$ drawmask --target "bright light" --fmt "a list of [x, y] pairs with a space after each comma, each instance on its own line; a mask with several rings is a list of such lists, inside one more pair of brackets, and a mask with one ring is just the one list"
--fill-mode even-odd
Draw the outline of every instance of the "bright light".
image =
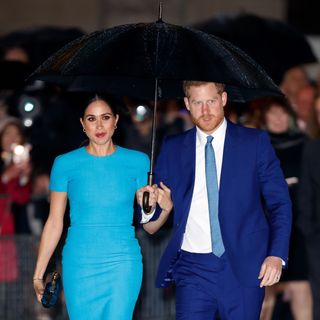
[[143, 117], [144, 117], [147, 112], [147, 108], [145, 106], [141, 105], [140, 105], [136, 108], [136, 112], [138, 116]]
[[33, 123], [33, 120], [29, 118], [24, 119], [24, 123], [23, 121], [25, 127], [31, 127]]
[[23, 154], [25, 149], [23, 145], [17, 145], [13, 148], [15, 149], [13, 150], [15, 155], [20, 156]]
[[29, 102], [27, 102], [24, 107], [24, 110], [27, 112], [31, 112], [34, 108], [35, 107], [33, 103]]

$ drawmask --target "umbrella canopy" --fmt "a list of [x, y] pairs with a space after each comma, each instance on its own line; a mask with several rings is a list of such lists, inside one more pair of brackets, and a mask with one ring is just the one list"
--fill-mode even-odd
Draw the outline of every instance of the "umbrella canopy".
[[[182, 81], [187, 80], [210, 81], [227, 84], [228, 99], [239, 102], [243, 102], [260, 97], [281, 95], [280, 91], [263, 69], [246, 54], [230, 43], [226, 41], [198, 30], [165, 23], [160, 18], [157, 22], [151, 23], [128, 24], [92, 33], [77, 39], [64, 47], [40, 66], [31, 77], [67, 86], [71, 90], [77, 90], [100, 91], [129, 96], [133, 96], [150, 100], [154, 98], [154, 111], [152, 135], [150, 168], [148, 184], [152, 186], [154, 161], [156, 108], [158, 99], [183, 98]], [[145, 211], [149, 212], [151, 208], [148, 202], [148, 193], [144, 193], [143, 206]]]
[[293, 67], [303, 64], [317, 62], [317, 60], [305, 36], [296, 29], [285, 23], [274, 19], [265, 18], [251, 14], [241, 14], [233, 16], [219, 16], [202, 23], [193, 26], [207, 33], [213, 34], [231, 42], [243, 50], [256, 60], [268, 73], [277, 84], [281, 82], [284, 72]]
[[196, 80], [226, 83], [230, 101], [243, 102], [261, 97], [281, 95], [280, 91], [263, 69], [245, 53], [227, 41], [191, 28], [169, 24], [159, 20], [158, 22], [123, 25], [90, 34], [79, 38], [65, 46], [41, 65], [31, 77], [65, 86], [72, 90], [95, 91], [101, 91], [147, 99], [154, 99], [154, 80], [158, 79], [157, 99], [183, 98], [183, 93], [181, 87], [182, 80]]

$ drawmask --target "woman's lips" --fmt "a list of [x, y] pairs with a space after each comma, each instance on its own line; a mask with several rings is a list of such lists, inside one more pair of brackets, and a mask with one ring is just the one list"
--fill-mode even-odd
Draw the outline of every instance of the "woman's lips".
[[98, 138], [102, 138], [107, 134], [105, 133], [97, 133], [94, 135]]

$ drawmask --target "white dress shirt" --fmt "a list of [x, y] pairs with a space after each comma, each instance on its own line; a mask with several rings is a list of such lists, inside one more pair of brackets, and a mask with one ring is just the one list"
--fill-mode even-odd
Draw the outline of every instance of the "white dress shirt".
[[[182, 246], [183, 250], [196, 253], [207, 253], [212, 252], [211, 243], [210, 223], [209, 218], [208, 201], [206, 185], [205, 166], [205, 146], [207, 142], [207, 134], [202, 131], [197, 126], [196, 139], [196, 148], [195, 181], [191, 205], [183, 241]], [[227, 125], [225, 118], [221, 125], [212, 133], [213, 139], [212, 143], [215, 153], [217, 173], [218, 185], [219, 187], [223, 155], [223, 150]], [[147, 223], [153, 217], [155, 210], [149, 214], [147, 214], [142, 210], [141, 223]]]
[[[191, 204], [182, 245], [182, 250], [195, 253], [208, 253], [212, 252], [210, 227], [208, 203], [205, 170], [205, 146], [207, 142], [207, 134], [203, 132], [197, 127], [196, 138], [196, 153], [195, 176], [195, 181]], [[213, 137], [212, 144], [215, 154], [217, 174], [218, 186], [220, 185], [221, 170], [222, 166], [224, 145], [227, 125], [225, 118], [222, 123], [212, 134]]]

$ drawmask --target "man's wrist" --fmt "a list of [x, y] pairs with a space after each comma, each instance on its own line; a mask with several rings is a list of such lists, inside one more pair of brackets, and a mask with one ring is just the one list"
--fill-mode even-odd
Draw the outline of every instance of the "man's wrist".
[[171, 211], [173, 207], [169, 208], [161, 208], [161, 210], [167, 213], [171, 212]]

